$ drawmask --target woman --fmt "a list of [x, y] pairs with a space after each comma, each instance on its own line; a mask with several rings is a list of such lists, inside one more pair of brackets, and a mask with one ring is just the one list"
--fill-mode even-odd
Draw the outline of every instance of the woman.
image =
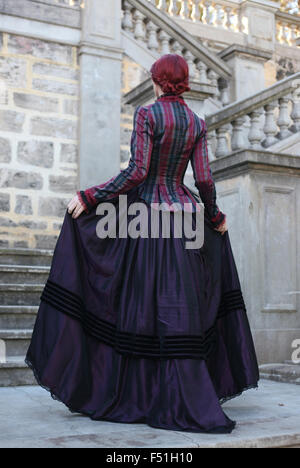
[[[227, 417], [221, 407], [222, 403], [249, 388], [256, 387], [259, 377], [256, 356], [226, 224], [226, 215], [217, 207], [215, 186], [208, 161], [206, 124], [187, 105], [182, 95], [188, 89], [188, 65], [180, 55], [167, 54], [154, 63], [151, 72], [156, 99], [148, 106], [138, 106], [134, 114], [134, 125], [131, 141], [131, 157], [127, 168], [103, 184], [81, 191], [70, 201], [54, 253], [50, 274], [43, 292], [31, 343], [25, 360], [33, 370], [39, 384], [51, 392], [52, 397], [61, 401], [72, 411], [87, 415], [96, 420], [147, 424], [153, 427], [182, 431], [220, 433], [230, 433], [237, 423]], [[159, 236], [100, 236], [99, 220], [104, 222], [111, 206], [117, 225], [135, 220], [133, 214], [137, 202], [149, 225], [154, 209], [159, 212]], [[204, 205], [204, 244], [196, 248], [186, 249], [186, 236], [175, 236], [175, 223], [178, 212], [189, 213], [192, 227], [196, 227], [201, 200]], [[189, 160], [192, 166], [196, 185], [201, 199], [182, 183]], [[170, 237], [162, 235], [163, 215], [169, 211]], [[119, 195], [126, 195], [126, 211], [120, 209]], [[162, 211], [157, 210], [157, 202], [164, 207]]]

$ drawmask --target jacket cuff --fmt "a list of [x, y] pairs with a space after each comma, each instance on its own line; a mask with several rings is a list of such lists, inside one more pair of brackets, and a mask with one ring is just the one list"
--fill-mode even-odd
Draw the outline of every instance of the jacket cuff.
[[77, 191], [77, 194], [80, 202], [83, 207], [85, 212], [88, 214], [91, 208], [90, 204], [89, 204], [84, 192], [85, 191]]
[[224, 224], [226, 220], [226, 216], [223, 212], [219, 211], [219, 213], [213, 218], [211, 218], [211, 221], [214, 228], [218, 228], [219, 227], [223, 224]]

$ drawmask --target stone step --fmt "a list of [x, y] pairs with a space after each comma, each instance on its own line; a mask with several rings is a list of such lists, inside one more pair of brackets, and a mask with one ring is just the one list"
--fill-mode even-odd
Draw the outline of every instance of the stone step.
[[50, 270], [49, 266], [13, 265], [0, 265], [0, 283], [5, 284], [9, 283], [12, 284], [25, 284], [40, 284], [45, 283], [49, 275]]
[[291, 383], [295, 384], [300, 385], [300, 366], [297, 364], [276, 363], [272, 364], [264, 364], [259, 366], [260, 372], [260, 378], [285, 383]]
[[17, 356], [25, 355], [29, 346], [32, 334], [32, 329], [25, 329], [21, 330], [13, 329], [0, 329], [0, 358], [1, 360]]
[[25, 364], [24, 360], [24, 356], [13, 356], [15, 357], [8, 358], [6, 362], [0, 362], [0, 387], [20, 386], [27, 385], [37, 385], [34, 375], [31, 369]]
[[0, 305], [0, 329], [32, 329], [34, 325], [38, 308], [38, 306], [34, 306], [26, 305], [28, 306], [4, 305], [6, 306]]
[[39, 305], [41, 293], [44, 287], [44, 284], [0, 284], [0, 305], [28, 305], [33, 306]]
[[47, 266], [51, 265], [52, 258], [53, 254], [53, 250], [36, 249], [8, 248], [2, 248], [0, 251], [0, 264], [17, 265], [34, 265]]

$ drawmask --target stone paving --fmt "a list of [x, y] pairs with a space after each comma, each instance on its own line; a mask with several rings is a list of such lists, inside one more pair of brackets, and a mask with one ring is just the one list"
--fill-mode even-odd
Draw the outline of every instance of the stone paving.
[[231, 434], [213, 435], [164, 430], [152, 428], [144, 424], [129, 424], [100, 421], [93, 421], [84, 416], [70, 413], [64, 405], [52, 399], [46, 391], [37, 386], [9, 387], [0, 388], [0, 448], [155, 448], [219, 448], [223, 447], [246, 448], [300, 447], [300, 390], [298, 385], [261, 380], [258, 389], [252, 389], [222, 406], [229, 417], [237, 421], [237, 427]]

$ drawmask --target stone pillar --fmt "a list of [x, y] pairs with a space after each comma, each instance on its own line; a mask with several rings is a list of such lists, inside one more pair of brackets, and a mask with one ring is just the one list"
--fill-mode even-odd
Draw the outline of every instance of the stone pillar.
[[229, 84], [229, 88], [230, 102], [243, 99], [257, 92], [261, 91], [266, 88], [264, 63], [272, 58], [273, 52], [272, 50], [264, 50], [247, 46], [242, 46], [237, 44], [233, 44], [218, 54], [229, 65], [233, 72], [233, 77]]
[[218, 205], [227, 215], [228, 231], [240, 279], [250, 324], [252, 329], [259, 361], [261, 364], [283, 362], [291, 359], [293, 341], [300, 338], [300, 226], [298, 221], [300, 214], [300, 157], [259, 150], [247, 149], [211, 162], [212, 172], [217, 185]]
[[121, 90], [121, 69], [123, 52], [121, 48], [121, 0], [86, 0], [82, 15], [82, 36], [79, 49], [80, 63], [80, 97], [81, 101], [79, 137], [80, 141], [79, 152], [79, 183], [80, 189], [85, 189], [91, 186], [104, 182], [112, 176], [117, 174], [120, 169], [120, 124]]

